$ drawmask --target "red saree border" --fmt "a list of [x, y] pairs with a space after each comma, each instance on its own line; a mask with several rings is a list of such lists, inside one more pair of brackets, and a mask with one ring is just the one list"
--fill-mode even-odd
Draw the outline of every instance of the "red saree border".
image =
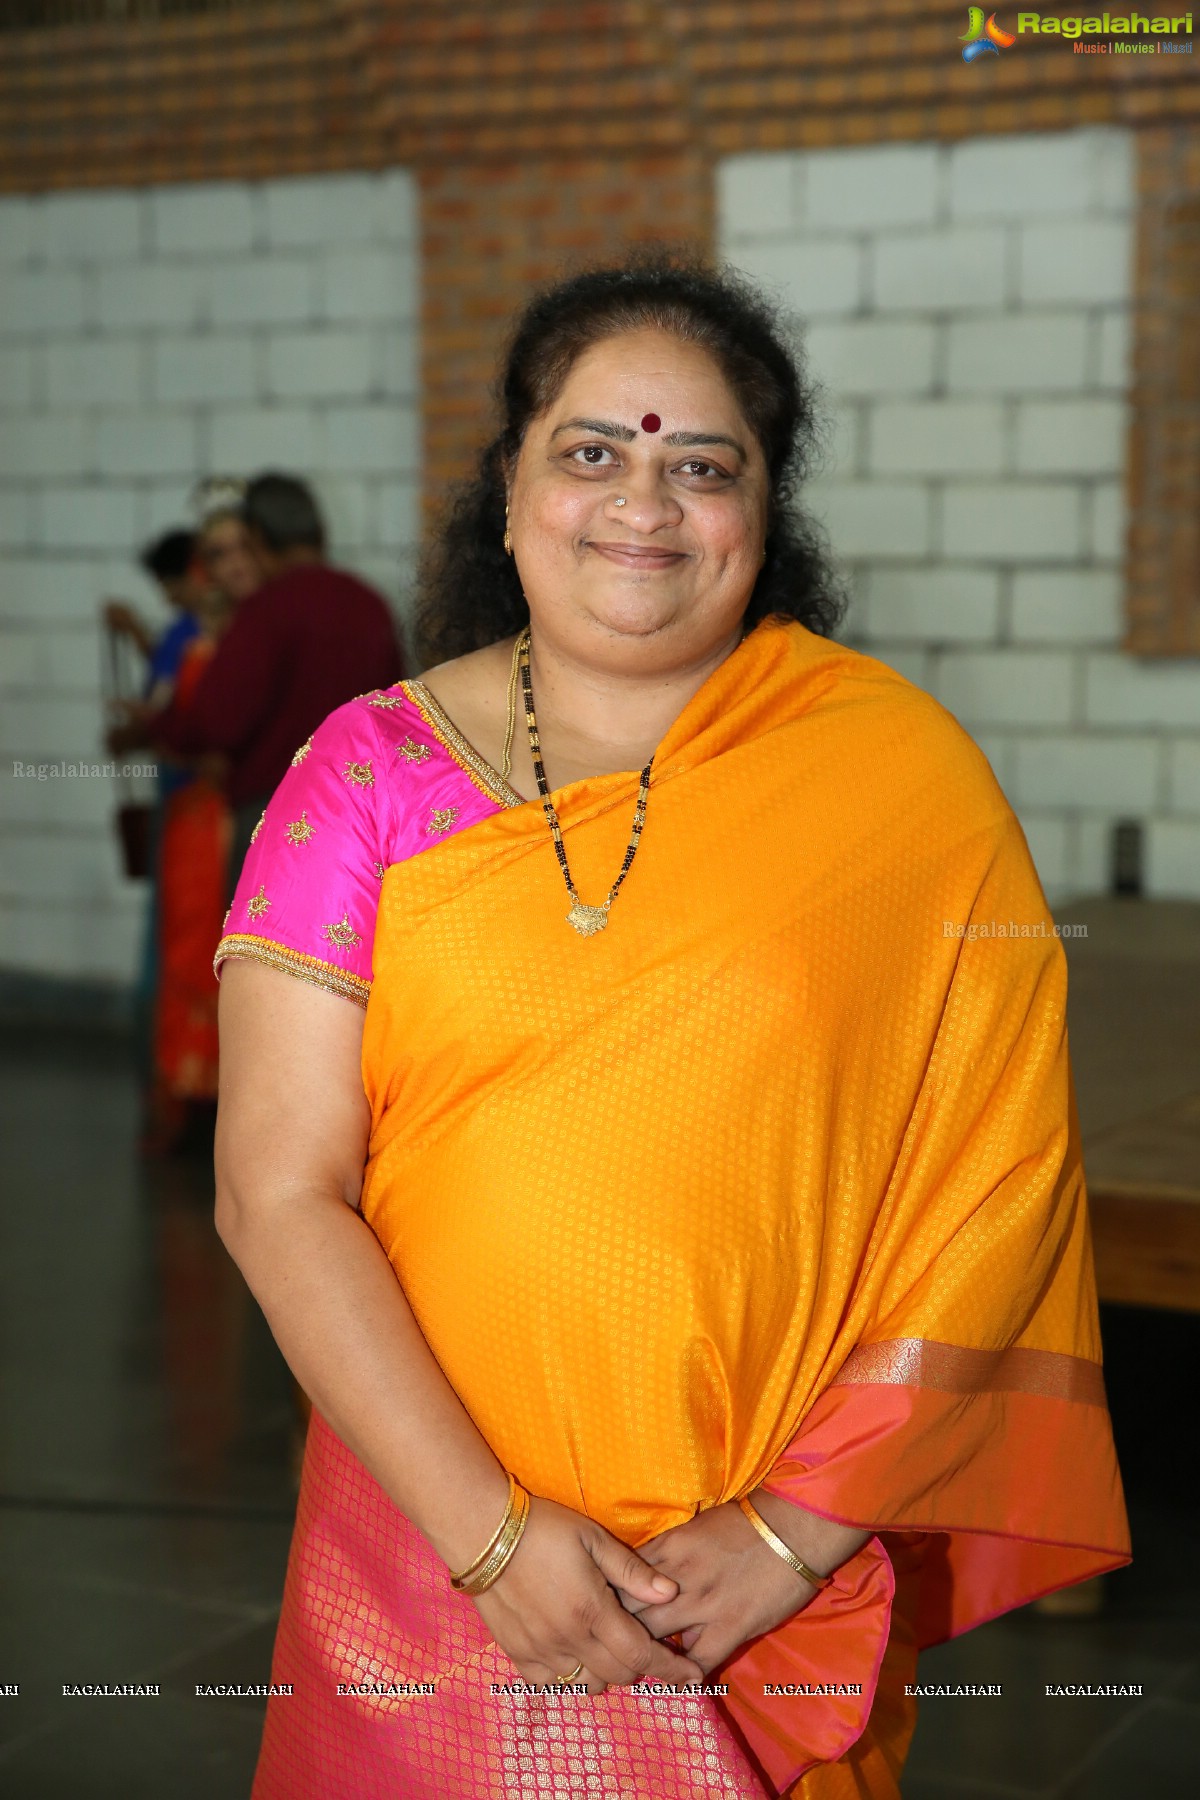
[[1103, 1407], [1107, 1404], [1101, 1364], [1074, 1355], [1015, 1346], [997, 1350], [972, 1349], [935, 1340], [904, 1338], [862, 1345], [853, 1350], [830, 1386], [887, 1384], [909, 1386], [953, 1394], [1022, 1393]]
[[[711, 1673], [730, 1687], [718, 1704], [767, 1790], [778, 1797], [788, 1794], [801, 1777], [816, 1766], [835, 1762], [853, 1747], [867, 1727], [889, 1639], [889, 1623], [895, 1588], [892, 1560], [875, 1536], [835, 1571], [834, 1585], [772, 1630], [747, 1641]], [[822, 1697], [819, 1707], [781, 1695], [782, 1704], [766, 1704], [766, 1684], [811, 1686], [831, 1680], [858, 1689], [858, 1693]]]

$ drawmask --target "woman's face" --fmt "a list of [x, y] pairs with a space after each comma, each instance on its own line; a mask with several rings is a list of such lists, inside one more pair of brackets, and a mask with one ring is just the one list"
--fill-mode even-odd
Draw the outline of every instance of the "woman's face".
[[211, 521], [203, 528], [200, 546], [201, 556], [213, 585], [232, 602], [241, 603], [261, 585], [262, 575], [252, 553], [247, 532], [241, 520], [231, 515], [225, 515]]
[[530, 423], [512, 476], [509, 518], [515, 556], [536, 636], [543, 631], [574, 658], [612, 669], [669, 670], [708, 655], [737, 629], [763, 559], [768, 503], [766, 459], [723, 375], [707, 352], [653, 328], [606, 338], [580, 356], [548, 411]]

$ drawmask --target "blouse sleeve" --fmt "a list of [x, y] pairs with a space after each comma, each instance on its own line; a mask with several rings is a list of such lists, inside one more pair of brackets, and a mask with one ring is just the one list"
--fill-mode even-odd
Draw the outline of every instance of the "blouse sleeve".
[[257, 960], [366, 1006], [372, 977], [372, 949], [381, 884], [386, 867], [390, 820], [386, 769], [373, 716], [362, 702], [354, 701], [334, 711], [294, 756], [291, 767], [271, 798], [253, 836], [214, 960], [215, 969], [229, 956]]

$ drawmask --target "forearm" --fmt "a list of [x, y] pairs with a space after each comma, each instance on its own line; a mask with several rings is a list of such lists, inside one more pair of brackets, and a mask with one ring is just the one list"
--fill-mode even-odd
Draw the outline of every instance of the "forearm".
[[819, 1574], [829, 1574], [855, 1554], [872, 1536], [871, 1531], [829, 1520], [760, 1487], [748, 1496], [756, 1511], [797, 1557]]
[[452, 1569], [463, 1568], [478, 1554], [501, 1519], [507, 1496], [507, 1477], [447, 1380], [419, 1328], [393, 1270], [371, 1229], [340, 1195], [324, 1192], [288, 1193], [242, 1205], [226, 1190], [218, 1201], [218, 1229], [265, 1314], [287, 1362], [321, 1414]]

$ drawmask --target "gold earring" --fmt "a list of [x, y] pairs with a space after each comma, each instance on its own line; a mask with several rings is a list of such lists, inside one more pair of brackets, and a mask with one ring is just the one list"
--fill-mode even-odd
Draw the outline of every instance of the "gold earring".
[[503, 539], [503, 545], [505, 553], [510, 556], [512, 555], [512, 543], [511, 532], [509, 526], [509, 506], [506, 500], [505, 517], [505, 527]]

